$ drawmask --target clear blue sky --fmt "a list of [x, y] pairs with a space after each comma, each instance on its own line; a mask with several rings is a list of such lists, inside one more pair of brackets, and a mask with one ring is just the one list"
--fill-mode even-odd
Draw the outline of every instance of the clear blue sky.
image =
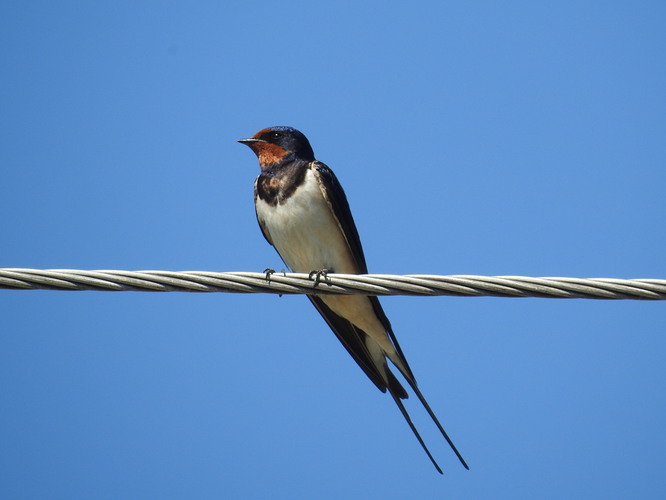
[[[254, 154], [234, 141], [270, 125], [292, 125], [308, 135], [318, 158], [333, 167], [346, 189], [372, 272], [640, 278], [666, 278], [666, 5], [662, 2], [66, 2], [8, 2], [0, 10], [0, 167], [0, 267], [254, 271], [283, 266], [256, 226], [251, 185], [259, 170]], [[663, 498], [666, 494], [666, 302], [476, 298], [387, 298], [382, 300], [421, 387], [472, 468], [465, 472], [419, 407], [409, 400], [416, 420], [446, 474], [436, 474], [391, 401], [367, 380], [304, 297], [263, 295], [0, 291], [0, 499], [232, 498]]]

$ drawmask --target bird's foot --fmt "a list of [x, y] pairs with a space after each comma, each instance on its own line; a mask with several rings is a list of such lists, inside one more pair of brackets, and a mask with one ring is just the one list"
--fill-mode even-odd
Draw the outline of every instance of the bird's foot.
[[314, 277], [314, 287], [316, 287], [321, 281], [322, 276], [325, 280], [330, 270], [326, 269], [321, 269], [319, 270], [314, 270], [309, 273], [309, 279], [313, 279], [313, 275]]
[[270, 276], [276, 272], [274, 269], [270, 268], [266, 268], [263, 272], [265, 273], [265, 279], [269, 284], [270, 282]]
[[[270, 284], [271, 280], [271, 275], [275, 273], [276, 272], [274, 269], [270, 268], [266, 268], [263, 272], [265, 273], [265, 279], [268, 284]], [[286, 277], [286, 273], [285, 269], [281, 269], [282, 275]], [[282, 293], [278, 293], [279, 297], [282, 297]]]

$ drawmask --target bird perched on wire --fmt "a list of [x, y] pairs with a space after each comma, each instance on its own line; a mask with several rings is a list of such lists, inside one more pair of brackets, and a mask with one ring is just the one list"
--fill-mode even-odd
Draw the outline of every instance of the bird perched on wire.
[[[311, 145], [303, 133], [291, 127], [279, 126], [260, 130], [251, 138], [239, 140], [257, 155], [261, 171], [254, 184], [254, 197], [257, 218], [263, 234], [269, 243], [274, 246], [284, 262], [294, 272], [317, 274], [317, 278], [325, 273], [368, 274], [367, 266], [360, 240], [344, 191], [332, 170], [324, 164], [316, 160]], [[438, 471], [442, 472], [413, 423], [401, 400], [408, 398], [408, 393], [390, 369], [387, 360], [397, 368], [416, 395], [464, 467], [469, 468], [424, 398], [377, 297], [357, 295], [309, 295], [308, 297], [349, 353], [380, 391], [389, 392], [419, 442]]]

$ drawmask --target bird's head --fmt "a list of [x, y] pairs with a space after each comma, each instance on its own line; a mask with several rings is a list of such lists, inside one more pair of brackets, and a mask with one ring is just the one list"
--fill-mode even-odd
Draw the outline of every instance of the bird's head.
[[308, 161], [314, 161], [314, 153], [307, 138], [299, 131], [291, 127], [281, 126], [266, 128], [261, 130], [248, 139], [242, 139], [237, 141], [250, 147], [257, 156], [259, 161], [260, 167], [264, 169], [281, 162], [293, 159], [298, 159]]

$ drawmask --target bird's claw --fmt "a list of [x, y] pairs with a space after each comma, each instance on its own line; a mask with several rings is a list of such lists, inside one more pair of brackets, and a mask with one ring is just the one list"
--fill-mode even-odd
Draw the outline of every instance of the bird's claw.
[[309, 273], [309, 279], [313, 279], [313, 275], [314, 277], [314, 287], [316, 287], [321, 281], [322, 276], [325, 280], [327, 278], [329, 271], [328, 269], [321, 269], [319, 270], [314, 270]]
[[[274, 269], [270, 268], [266, 268], [263, 272], [265, 273], [265, 279], [268, 284], [272, 283], [271, 282], [271, 275], [275, 273], [276, 272]], [[280, 270], [285, 277], [286, 277], [286, 273], [285, 269]], [[282, 293], [279, 293], [277, 296], [282, 297]]]

